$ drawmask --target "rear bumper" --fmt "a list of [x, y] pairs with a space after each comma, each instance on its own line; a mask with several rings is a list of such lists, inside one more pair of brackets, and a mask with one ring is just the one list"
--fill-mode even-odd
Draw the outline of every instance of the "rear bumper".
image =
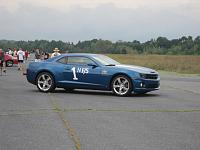
[[34, 84], [35, 85], [36, 84], [35, 81], [35, 72], [31, 72], [28, 68], [26, 72], [26, 77], [28, 82]]

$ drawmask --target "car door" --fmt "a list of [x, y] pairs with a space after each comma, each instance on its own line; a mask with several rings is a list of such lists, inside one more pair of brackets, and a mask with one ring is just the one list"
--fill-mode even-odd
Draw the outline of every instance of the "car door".
[[94, 61], [87, 57], [83, 56], [68, 56], [67, 59], [67, 63], [64, 68], [64, 74], [66, 83], [68, 83], [68, 85], [73, 86], [76, 88], [80, 88], [97, 89], [102, 89], [104, 85], [102, 83], [101, 67], [97, 65]]

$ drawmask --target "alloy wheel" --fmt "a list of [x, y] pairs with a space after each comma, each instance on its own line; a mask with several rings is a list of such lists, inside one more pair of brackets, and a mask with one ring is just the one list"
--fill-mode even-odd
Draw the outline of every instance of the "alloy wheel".
[[131, 85], [130, 80], [125, 76], [118, 76], [115, 78], [114, 79], [112, 83], [112, 89], [115, 94], [121, 96], [125, 96], [129, 94], [130, 93]]
[[40, 91], [44, 92], [48, 92], [53, 90], [54, 88], [54, 84], [53, 77], [48, 73], [42, 73], [38, 75], [37, 82], [37, 86]]

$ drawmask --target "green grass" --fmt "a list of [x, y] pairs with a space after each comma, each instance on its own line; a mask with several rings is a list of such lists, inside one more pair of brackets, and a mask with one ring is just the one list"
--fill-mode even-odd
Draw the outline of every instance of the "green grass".
[[120, 62], [120, 63], [127, 64], [137, 65], [151, 68], [156, 70], [160, 70], [164, 71], [181, 73], [188, 74], [195, 74], [200, 75], [200, 56], [192, 56], [180, 55], [176, 56], [172, 55], [143, 55], [125, 54], [127, 55], [119, 54], [109, 54], [108, 56]]

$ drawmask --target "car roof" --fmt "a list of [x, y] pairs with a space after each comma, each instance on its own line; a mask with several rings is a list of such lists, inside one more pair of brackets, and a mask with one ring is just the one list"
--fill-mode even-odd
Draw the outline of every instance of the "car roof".
[[46, 62], [51, 62], [56, 61], [64, 56], [80, 56], [91, 57], [99, 55], [100, 55], [102, 54], [98, 54], [86, 53], [65, 53], [60, 55], [46, 60]]
[[66, 57], [76, 57], [74, 56], [81, 57], [85, 57], [89, 58], [94, 61], [94, 62], [100, 66], [106, 66], [98, 59], [96, 58], [99, 57], [103, 57], [105, 56], [106, 58], [106, 55], [102, 54], [86, 53], [66, 53], [59, 55], [46, 60], [44, 61], [47, 62], [55, 62], [59, 60], [60, 59], [62, 59]]

